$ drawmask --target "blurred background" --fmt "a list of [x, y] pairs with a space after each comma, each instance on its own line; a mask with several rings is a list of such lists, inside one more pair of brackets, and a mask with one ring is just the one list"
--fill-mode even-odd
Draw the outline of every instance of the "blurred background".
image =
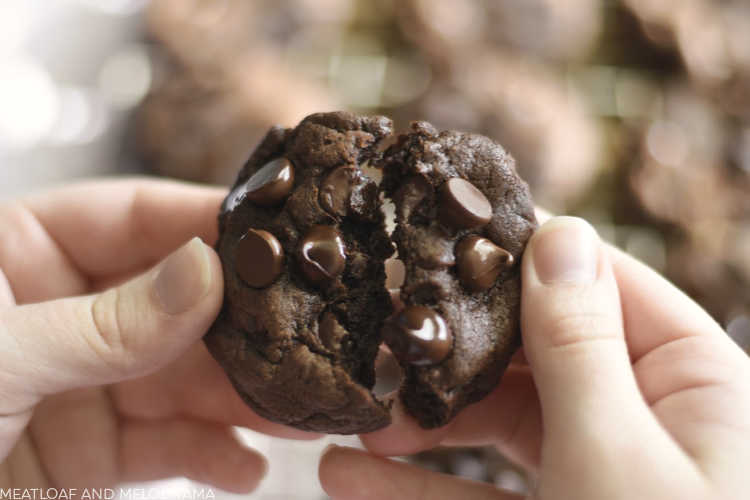
[[[440, 127], [483, 133], [499, 141], [516, 157], [521, 175], [529, 182], [537, 203], [555, 212], [581, 215], [594, 223], [605, 238], [650, 264], [703, 305], [740, 345], [750, 349], [750, 4], [744, 0], [566, 0], [124, 0], [3, 0], [0, 4], [0, 200], [74, 178], [118, 174], [145, 174], [228, 185], [265, 130], [273, 124], [292, 126], [309, 112], [338, 109], [390, 115], [402, 131], [411, 120], [425, 119]], [[315, 479], [318, 453], [329, 440], [356, 445], [355, 438], [330, 438], [318, 443], [289, 443], [243, 432], [244, 439], [270, 456], [272, 471], [254, 498], [325, 498]], [[433, 469], [495, 483], [521, 492], [526, 487], [524, 477], [492, 449], [438, 450], [406, 458]], [[179, 479], [161, 484], [176, 495], [191, 484]]]

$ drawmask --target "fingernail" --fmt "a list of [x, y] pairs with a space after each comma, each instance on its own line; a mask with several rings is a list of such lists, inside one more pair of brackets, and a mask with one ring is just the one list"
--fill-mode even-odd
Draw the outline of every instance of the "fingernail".
[[164, 311], [173, 315], [185, 312], [197, 304], [207, 293], [211, 280], [211, 272], [209, 256], [201, 239], [196, 237], [169, 256], [162, 264], [154, 283], [155, 294]]
[[596, 279], [598, 266], [599, 244], [599, 239], [594, 229], [587, 223], [581, 219], [573, 217], [556, 217], [542, 226], [536, 233], [532, 247], [534, 268], [540, 281], [545, 284], [584, 284], [591, 283]]

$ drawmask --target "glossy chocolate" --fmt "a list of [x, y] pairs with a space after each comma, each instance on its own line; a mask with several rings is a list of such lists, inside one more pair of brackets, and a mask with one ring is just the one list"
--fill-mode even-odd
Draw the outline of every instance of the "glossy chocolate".
[[249, 229], [237, 244], [235, 251], [235, 267], [241, 279], [251, 286], [257, 288], [262, 288], [271, 284], [282, 271], [284, 255], [283, 248], [277, 239], [270, 233], [263, 230]]
[[513, 256], [503, 248], [499, 247], [489, 240], [476, 235], [471, 235], [462, 239], [456, 247], [456, 262], [459, 279], [464, 287], [471, 291], [477, 292], [486, 290], [492, 286], [502, 271], [513, 265]]
[[468, 181], [460, 178], [452, 178], [443, 184], [440, 191], [440, 205], [439, 212], [441, 222], [456, 229], [470, 229], [485, 225], [490, 221], [492, 214], [492, 208], [488, 200], [481, 191]]
[[272, 160], [251, 176], [245, 184], [245, 195], [249, 200], [258, 205], [265, 206], [270, 206], [278, 204], [284, 200], [292, 190], [294, 182], [294, 167], [288, 159], [283, 157]]
[[444, 319], [432, 309], [424, 306], [413, 305], [405, 308], [386, 321], [383, 330], [384, 339], [393, 353], [400, 361], [416, 365], [427, 365], [439, 363], [449, 355], [452, 349], [453, 337]]
[[316, 225], [311, 228], [305, 236], [300, 245], [299, 254], [302, 269], [306, 277], [315, 284], [325, 283], [334, 279], [343, 272], [346, 262], [345, 247], [342, 237], [334, 227], [322, 225]]
[[322, 182], [319, 189], [319, 201], [324, 210], [333, 215], [342, 217], [347, 215], [349, 206], [352, 184], [356, 174], [355, 168], [345, 166], [334, 169]]
[[230, 193], [224, 200], [221, 207], [221, 212], [227, 212], [233, 210], [241, 202], [245, 195], [245, 183], [243, 183], [233, 189]]

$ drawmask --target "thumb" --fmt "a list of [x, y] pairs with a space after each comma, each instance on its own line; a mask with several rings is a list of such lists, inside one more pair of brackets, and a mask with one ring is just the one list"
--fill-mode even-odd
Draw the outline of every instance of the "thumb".
[[631, 411], [641, 417], [647, 414], [647, 408], [641, 397], [631, 366], [625, 341], [618, 289], [608, 257], [594, 229], [583, 220], [571, 217], [556, 217], [540, 228], [531, 239], [524, 255], [522, 270], [522, 328], [525, 353], [530, 363], [542, 406], [545, 434], [550, 438], [555, 436], [580, 437], [589, 436], [598, 429], [606, 432], [610, 425], [622, 430], [624, 418], [634, 421]]
[[0, 408], [0, 414], [9, 414], [27, 409], [45, 395], [78, 387], [105, 384], [149, 373], [173, 360], [204, 334], [218, 313], [222, 300], [223, 287], [221, 267], [217, 255], [198, 238], [194, 238], [151, 270], [119, 286], [98, 294], [8, 308], [0, 313], [0, 345], [5, 358], [0, 369], [0, 386], [6, 397]]

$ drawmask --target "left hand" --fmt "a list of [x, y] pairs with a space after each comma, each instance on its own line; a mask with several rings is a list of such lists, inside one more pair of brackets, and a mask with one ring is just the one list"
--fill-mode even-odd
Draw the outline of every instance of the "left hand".
[[296, 438], [317, 437], [261, 419], [246, 407], [200, 341], [221, 307], [223, 292], [222, 270], [216, 253], [195, 235], [212, 244], [216, 238], [218, 208], [226, 191], [171, 182], [136, 180], [88, 182], [0, 205], [0, 479], [0, 487], [105, 487], [122, 482], [184, 476], [236, 492], [248, 492], [258, 484], [266, 469], [265, 458], [241, 445], [231, 433], [231, 425], [242, 426], [276, 436]]

